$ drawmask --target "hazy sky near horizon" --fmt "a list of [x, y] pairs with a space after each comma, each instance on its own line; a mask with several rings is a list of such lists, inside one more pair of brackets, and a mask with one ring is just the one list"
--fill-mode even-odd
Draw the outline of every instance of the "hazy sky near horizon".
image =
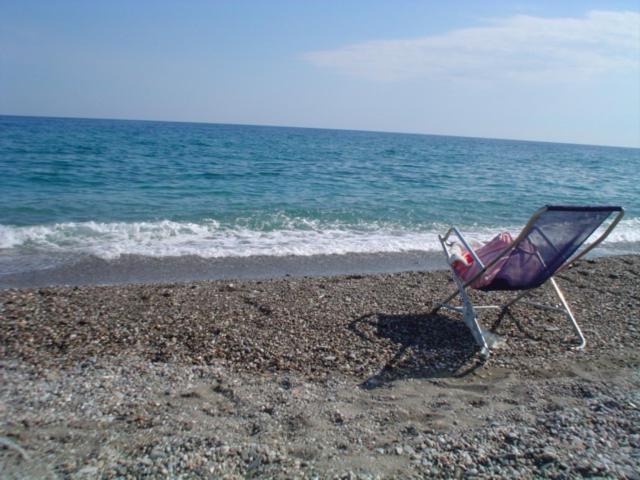
[[0, 114], [168, 120], [373, 130], [569, 142], [640, 147], [640, 1], [461, 1], [449, 2], [409, 0], [277, 1], [111, 1], [107, 2], [0, 0]]

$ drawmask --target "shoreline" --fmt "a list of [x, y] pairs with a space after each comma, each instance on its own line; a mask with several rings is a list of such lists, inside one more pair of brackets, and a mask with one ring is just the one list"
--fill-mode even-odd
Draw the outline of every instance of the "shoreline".
[[[413, 251], [308, 255], [227, 257], [207, 258], [193, 255], [157, 257], [126, 254], [111, 260], [89, 255], [85, 255], [72, 260], [65, 256], [60, 258], [49, 257], [47, 261], [58, 262], [57, 266], [39, 269], [35, 267], [36, 260], [31, 260], [32, 266], [27, 268], [23, 265], [21, 271], [0, 274], [0, 289], [50, 287], [59, 286], [120, 285], [132, 284], [185, 283], [212, 280], [263, 280], [283, 278], [326, 277], [345, 275], [363, 275], [419, 271], [424, 272], [449, 270], [441, 251]], [[590, 253], [586, 258], [614, 257], [640, 254], [640, 244], [631, 244], [624, 248], [619, 245], [603, 245], [594, 253]], [[5, 260], [5, 264], [0, 263], [0, 270], [12, 271], [11, 264]]]
[[[562, 317], [520, 306], [501, 319], [484, 313], [480, 322], [504, 340], [484, 363], [468, 330], [457, 316], [428, 314], [432, 305], [454, 287], [447, 272], [411, 272], [280, 279], [13, 289], [0, 291], [0, 370], [3, 377], [0, 462], [7, 478], [42, 477], [102, 478], [156, 476], [292, 478], [493, 477], [603, 477], [634, 478], [640, 467], [640, 380], [640, 255], [584, 259], [557, 277], [588, 340], [586, 351], [574, 351], [576, 340], [569, 323]], [[505, 301], [507, 295], [491, 292], [489, 302]], [[553, 299], [545, 289], [535, 297], [546, 302]]]

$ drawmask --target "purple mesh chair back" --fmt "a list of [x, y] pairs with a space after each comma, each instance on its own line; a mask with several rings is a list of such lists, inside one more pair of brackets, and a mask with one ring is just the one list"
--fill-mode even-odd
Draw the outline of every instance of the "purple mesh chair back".
[[614, 212], [620, 212], [623, 208], [612, 206], [584, 207], [560, 206], [547, 206], [542, 212], [522, 233], [519, 242], [490, 284], [483, 286], [480, 290], [526, 290], [540, 286], [568, 261], [579, 248], [605, 221]]

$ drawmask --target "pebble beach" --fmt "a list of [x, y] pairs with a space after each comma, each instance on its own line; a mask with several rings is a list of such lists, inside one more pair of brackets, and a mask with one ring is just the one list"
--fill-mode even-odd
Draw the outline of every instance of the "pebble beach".
[[[564, 317], [518, 305], [505, 314], [481, 313], [481, 324], [498, 335], [498, 344], [485, 362], [464, 323], [452, 313], [430, 314], [433, 305], [455, 288], [446, 271], [254, 280], [17, 289], [0, 290], [0, 475], [4, 478], [576, 478], [583, 477], [640, 479], [640, 256], [629, 255], [581, 261], [557, 276], [588, 341], [586, 350], [577, 351], [573, 330]], [[505, 301], [507, 294], [473, 294], [476, 300]], [[543, 289], [533, 298], [552, 303], [551, 290]]]

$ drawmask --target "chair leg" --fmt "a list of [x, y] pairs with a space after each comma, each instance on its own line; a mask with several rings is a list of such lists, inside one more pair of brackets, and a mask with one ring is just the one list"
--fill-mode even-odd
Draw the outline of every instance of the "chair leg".
[[[458, 291], [451, 295], [432, 310], [432, 313], [437, 312], [441, 307], [462, 314], [464, 322], [471, 332], [474, 339], [481, 349], [481, 355], [485, 358], [489, 358], [490, 350], [481, 328], [478, 322], [476, 313], [472, 303], [465, 290], [463, 283], [454, 275], [454, 279], [458, 287]], [[449, 306], [448, 302], [452, 299], [459, 294], [462, 301], [462, 307]]]
[[475, 340], [481, 349], [481, 354], [484, 358], [488, 358], [490, 353], [488, 345], [481, 328], [478, 322], [475, 310], [465, 291], [461, 290], [461, 295], [464, 307], [463, 314], [463, 320], [471, 332]]
[[[562, 308], [545, 305], [533, 302], [523, 301], [523, 303], [540, 309], [563, 313], [572, 324], [574, 330], [579, 337], [581, 342], [577, 349], [583, 349], [586, 345], [586, 340], [565, 298], [563, 293], [552, 276], [550, 281], [561, 303]], [[526, 291], [521, 294], [501, 307], [503, 313], [505, 311], [511, 306], [520, 301], [525, 297], [529, 295], [532, 291]]]
[[568, 318], [571, 322], [577, 335], [578, 335], [582, 343], [576, 349], [583, 349], [586, 345], [586, 340], [582, 332], [580, 327], [577, 322], [561, 290], [552, 276], [550, 281], [554, 288], [560, 300]]

